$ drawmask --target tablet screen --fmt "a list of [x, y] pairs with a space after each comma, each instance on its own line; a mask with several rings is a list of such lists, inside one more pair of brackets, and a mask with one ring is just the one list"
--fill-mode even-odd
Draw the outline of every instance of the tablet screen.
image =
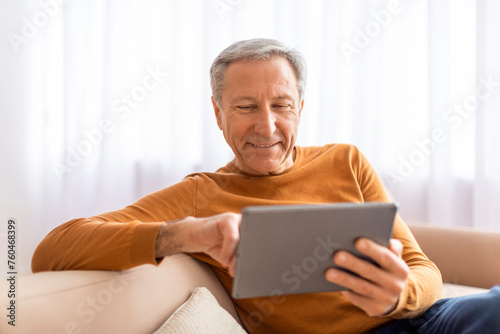
[[309, 205], [263, 206], [247, 207], [243, 210], [232, 295], [236, 298], [247, 298], [268, 296], [345, 290], [345, 288], [327, 281], [324, 274], [326, 269], [335, 266], [332, 258], [335, 251], [342, 249], [363, 257], [354, 247], [355, 241], [361, 237], [366, 237], [387, 247], [391, 236], [393, 223], [398, 205], [391, 203], [368, 202], [370, 203], [341, 203]]

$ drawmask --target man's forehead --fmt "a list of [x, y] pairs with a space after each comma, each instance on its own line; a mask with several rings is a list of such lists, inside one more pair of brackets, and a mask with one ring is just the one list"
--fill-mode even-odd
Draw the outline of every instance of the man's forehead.
[[253, 71], [257, 68], [260, 68], [264, 66], [268, 67], [270, 69], [278, 70], [282, 70], [294, 72], [293, 67], [287, 59], [283, 57], [279, 56], [275, 56], [268, 59], [250, 60], [237, 60], [230, 63], [226, 71], [233, 71], [237, 69], [239, 71], [244, 70]]
[[[249, 101], [254, 101], [258, 99], [258, 96], [248, 94], [246, 95], [237, 95], [232, 98], [233, 103], [234, 102]], [[270, 97], [273, 100], [294, 100], [294, 96], [287, 94], [276, 94]]]

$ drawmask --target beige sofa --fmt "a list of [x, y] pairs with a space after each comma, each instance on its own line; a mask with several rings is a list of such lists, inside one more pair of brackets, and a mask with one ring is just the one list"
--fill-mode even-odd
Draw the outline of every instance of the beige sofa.
[[[185, 320], [193, 325], [185, 332], [197, 332], [196, 322], [202, 324], [204, 333], [210, 332], [204, 322], [214, 320], [220, 330], [223, 326], [229, 332], [236, 333], [239, 320], [228, 294], [207, 266], [183, 253], [166, 257], [160, 266], [146, 265], [122, 272], [84, 271], [50, 272], [17, 276], [16, 281], [16, 327], [9, 326], [4, 314], [0, 326], [0, 333], [154, 333], [182, 333]], [[444, 284], [443, 292], [446, 297], [451, 297], [479, 292], [500, 282], [500, 233], [490, 233], [466, 230], [412, 225], [411, 228], [425, 253], [441, 268]], [[9, 288], [9, 282], [3, 278], [0, 285], [1, 297], [0, 307], [5, 314], [9, 301], [6, 292]], [[221, 307], [214, 302], [209, 304], [207, 292], [192, 294], [197, 287], [207, 287]], [[203, 305], [192, 303], [194, 299]], [[208, 321], [205, 313], [211, 313]], [[168, 318], [168, 325], [162, 326]]]

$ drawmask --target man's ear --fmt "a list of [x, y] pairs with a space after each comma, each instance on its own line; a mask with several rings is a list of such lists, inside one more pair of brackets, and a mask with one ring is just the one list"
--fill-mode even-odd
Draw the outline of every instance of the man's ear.
[[299, 119], [301, 115], [301, 114], [304, 104], [304, 100], [301, 101], [301, 106], [299, 112]]
[[221, 112], [219, 108], [214, 100], [213, 96], [212, 95], [211, 99], [214, 110], [215, 115], [218, 126], [221, 131], [222, 129], [222, 123], [221, 116]]

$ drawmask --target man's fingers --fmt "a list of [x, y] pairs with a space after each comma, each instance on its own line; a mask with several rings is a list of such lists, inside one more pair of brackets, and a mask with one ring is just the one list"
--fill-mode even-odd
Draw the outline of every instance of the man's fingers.
[[208, 247], [203, 251], [219, 262], [224, 266], [230, 267], [230, 264], [236, 252], [237, 245], [239, 241], [239, 226], [241, 222], [241, 215], [234, 213], [225, 213], [215, 216], [209, 217], [204, 225], [204, 229], [211, 231], [206, 234], [205, 242], [207, 243]]
[[332, 282], [343, 286], [350, 290], [342, 294], [347, 298], [355, 305], [361, 308], [368, 314], [372, 316], [384, 314], [396, 307], [400, 293], [404, 289], [409, 272], [409, 268], [401, 257], [403, 248], [400, 242], [396, 240], [391, 240], [388, 248], [380, 245], [366, 238], [362, 238], [356, 242], [356, 249], [361, 253], [372, 259], [376, 262], [379, 266], [358, 257], [345, 251], [339, 251], [333, 257], [335, 264], [352, 272], [360, 276], [359, 277], [338, 269], [332, 268], [328, 269], [326, 273], [326, 279]]
[[372, 299], [367, 298], [354, 292], [350, 291], [341, 291], [342, 295], [351, 301], [354, 305], [364, 309], [366, 313], [370, 316], [379, 316], [385, 314], [389, 311], [394, 307], [393, 305], [387, 306], [383, 305], [376, 301]]
[[239, 223], [236, 219], [235, 221], [225, 222], [220, 224], [220, 230], [222, 237], [222, 242], [221, 257], [224, 261], [224, 265], [228, 265], [233, 257], [234, 257], [239, 239]]
[[229, 262], [228, 269], [229, 273], [233, 278], [235, 274], [235, 268], [236, 256], [236, 252]]
[[[374, 241], [364, 238], [362, 238], [356, 242], [356, 248], [363, 254], [371, 258], [382, 268], [386, 270], [391, 273], [395, 274], [400, 277], [407, 277], [409, 269], [407, 265], [401, 257], [402, 249], [399, 252], [398, 248], [397, 241], [392, 243], [396, 250], [391, 250], [374, 242]], [[397, 251], [400, 254], [396, 254]]]
[[241, 223], [241, 214], [233, 213], [225, 213], [217, 215], [203, 218], [193, 218], [188, 220], [190, 240], [189, 244], [193, 247], [187, 250], [190, 252], [203, 252], [210, 256], [224, 266], [230, 266], [233, 257], [234, 257], [239, 240], [239, 227]]
[[[382, 286], [393, 293], [400, 293], [401, 286], [393, 278], [393, 273], [384, 270], [369, 262], [359, 258], [347, 252], [340, 252], [334, 255], [334, 262], [341, 267], [355, 273], [363, 278], [366, 283], [370, 282], [377, 286]], [[354, 290], [362, 295], [364, 293], [353, 288], [355, 283], [361, 282], [362, 278], [357, 278], [354, 280], [350, 280], [344, 279], [348, 282], [353, 283], [353, 286], [348, 286], [340, 284]], [[346, 273], [347, 276], [355, 277]]]
[[387, 294], [382, 288], [375, 284], [362, 278], [353, 275], [338, 269], [332, 268], [327, 270], [327, 279], [330, 281], [340, 285], [352, 291], [369, 299], [384, 301], [385, 303], [389, 303], [393, 302], [393, 298], [391, 294]]

